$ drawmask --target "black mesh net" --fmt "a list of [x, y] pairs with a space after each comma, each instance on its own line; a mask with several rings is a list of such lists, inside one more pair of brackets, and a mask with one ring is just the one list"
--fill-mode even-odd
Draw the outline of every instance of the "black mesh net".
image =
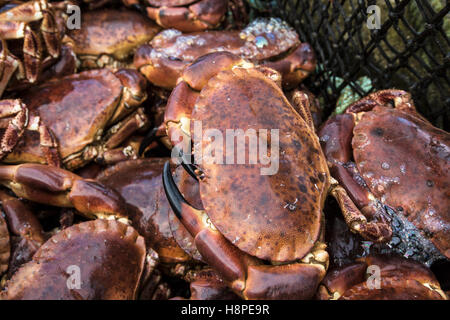
[[[341, 103], [346, 90], [361, 96], [378, 89], [395, 88], [409, 91], [413, 96], [417, 108], [423, 115], [437, 126], [448, 130], [450, 109], [449, 78], [449, 45], [450, 19], [449, 15], [450, 3], [445, 0], [432, 1], [420, 0], [380, 0], [376, 1], [352, 0], [277, 0], [273, 10], [274, 14], [289, 22], [299, 33], [302, 40], [311, 43], [316, 51], [318, 62], [317, 72], [307, 81], [308, 87], [324, 100], [326, 116], [333, 110], [335, 105]], [[378, 27], [374, 9], [378, 9], [380, 19]], [[376, 4], [377, 8], [369, 7]]]

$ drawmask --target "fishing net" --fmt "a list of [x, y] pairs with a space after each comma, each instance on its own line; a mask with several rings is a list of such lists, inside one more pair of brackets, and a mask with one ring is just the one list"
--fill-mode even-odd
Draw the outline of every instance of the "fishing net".
[[298, 32], [302, 40], [311, 43], [315, 49], [318, 60], [317, 70], [307, 82], [308, 87], [319, 96], [325, 107], [325, 114], [329, 115], [336, 106], [341, 109], [361, 96], [379, 89], [392, 88], [402, 89], [411, 92], [418, 110], [435, 125], [448, 131], [450, 110], [449, 65], [450, 2], [443, 0], [380, 0], [376, 1], [352, 0], [278, 0], [272, 2], [271, 12], [289, 22]]

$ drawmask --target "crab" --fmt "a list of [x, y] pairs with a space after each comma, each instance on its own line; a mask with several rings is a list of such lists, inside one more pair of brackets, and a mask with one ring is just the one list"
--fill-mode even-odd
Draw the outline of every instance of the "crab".
[[46, 0], [37, 0], [33, 1], [28, 1], [12, 7], [0, 13], [0, 38], [1, 42], [0, 63], [1, 78], [0, 79], [0, 97], [7, 87], [14, 87], [26, 84], [31, 84], [35, 83], [42, 78], [42, 71], [57, 61], [61, 53], [61, 40], [65, 30], [64, 20], [65, 18], [62, 12], [70, 2], [61, 2], [49, 4]]
[[154, 85], [169, 89], [173, 88], [186, 66], [204, 54], [220, 51], [228, 51], [252, 62], [261, 64], [277, 70], [283, 74], [283, 88], [294, 88], [315, 69], [316, 63], [314, 51], [308, 43], [301, 43], [295, 30], [285, 22], [277, 18], [260, 18], [251, 22], [247, 27], [240, 31], [217, 31], [199, 32], [184, 34], [179, 31], [171, 29], [163, 31], [154, 37], [150, 43], [143, 45], [137, 49], [134, 59], [134, 64], [147, 78]]
[[124, 299], [136, 299], [145, 269], [146, 250], [145, 241], [132, 227], [117, 221], [100, 219], [81, 223], [60, 231], [41, 246], [30, 261], [21, 267], [6, 284], [5, 289], [0, 292], [0, 299], [15, 300], [49, 300], [62, 299], [66, 300], [109, 299], [117, 300]]
[[[2, 254], [2, 259], [0, 259], [0, 276], [3, 272], [8, 271], [7, 277], [10, 278], [17, 270], [21, 265], [31, 260], [33, 255], [46, 240], [46, 236], [40, 223], [28, 205], [27, 205], [17, 198], [12, 196], [0, 189], [0, 195], [1, 207], [6, 219], [0, 223], [2, 227], [7, 226], [6, 231], [1, 232], [1, 239], [5, 239], [3, 243], [9, 242], [9, 245], [3, 245], [1, 250]], [[1, 216], [0, 220], [4, 219]]]
[[[151, 158], [145, 159], [123, 161], [102, 171], [95, 179], [120, 193], [130, 207], [130, 218], [132, 226], [144, 237], [147, 247], [154, 249], [158, 257], [158, 268], [166, 275], [184, 280], [189, 283], [191, 290], [191, 299], [210, 299], [236, 297], [216, 274], [204, 265], [202, 258], [195, 247], [193, 238], [175, 216], [165, 196], [161, 177], [163, 166], [167, 158]], [[198, 195], [198, 184], [179, 166], [174, 173], [177, 184], [189, 200], [198, 208], [202, 208], [201, 201]]]
[[[310, 116], [303, 119], [290, 104], [281, 90], [281, 75], [272, 69], [254, 65], [227, 51], [205, 55], [197, 60], [184, 71], [169, 99], [166, 112], [180, 121], [167, 123], [168, 137], [176, 147], [183, 150], [183, 165], [191, 175], [199, 180], [200, 196], [204, 209], [200, 210], [191, 206], [181, 193], [173, 180], [169, 162], [166, 162], [163, 173], [163, 183], [168, 200], [174, 212], [193, 237], [195, 244], [203, 259], [238, 296], [247, 299], [307, 299], [313, 296], [328, 267], [328, 256], [323, 239], [324, 219], [322, 210], [326, 197], [335, 184], [329, 175], [328, 167]], [[214, 128], [225, 134], [226, 129], [250, 128], [256, 130], [279, 130], [278, 156], [274, 161], [280, 165], [275, 173], [262, 174], [263, 164], [216, 164], [198, 150], [211, 150], [212, 140], [208, 139], [196, 140], [190, 125], [190, 121], [200, 121], [204, 131]], [[194, 136], [194, 158], [203, 160], [201, 164], [190, 165], [186, 158], [187, 151], [182, 144]], [[213, 153], [230, 156], [220, 143]], [[262, 143], [269, 143], [275, 136], [265, 137], [261, 135]], [[239, 147], [240, 152], [249, 153], [248, 145]], [[306, 108], [302, 113], [309, 114]]]
[[84, 179], [77, 175], [69, 171], [52, 166], [39, 164], [26, 163], [19, 165], [0, 165], [0, 184], [8, 188], [17, 196], [24, 199], [38, 203], [64, 208], [74, 208], [78, 214], [88, 219], [116, 219], [129, 224], [129, 213], [125, 202], [121, 196], [114, 190], [94, 180], [88, 179]]
[[228, 0], [147, 0], [143, 1], [135, 0], [121, 0], [125, 5], [137, 8], [141, 11], [145, 11], [148, 17], [164, 28], [174, 28], [186, 32], [200, 31], [217, 27], [224, 18], [228, 7]]
[[[344, 113], [328, 120], [321, 129], [319, 134], [324, 152], [327, 158], [331, 173], [344, 189], [339, 189], [344, 193], [341, 197], [344, 217], [351, 230], [368, 240], [376, 242], [385, 242], [390, 240], [396, 224], [411, 225], [419, 230], [424, 240], [432, 243], [445, 257], [450, 258], [450, 183], [450, 135], [446, 132], [434, 127], [417, 112], [409, 92], [391, 89], [376, 92], [350, 105]], [[400, 232], [399, 237], [404, 236], [408, 242], [409, 229], [404, 232]]]
[[112, 68], [127, 67], [129, 58], [133, 55], [135, 49], [139, 46], [149, 41], [160, 31], [160, 27], [155, 24], [138, 13], [130, 10], [103, 9], [103, 10], [88, 11], [83, 13], [81, 22], [83, 27], [80, 29], [69, 30], [64, 37], [63, 42], [72, 44], [75, 53], [80, 61], [80, 66], [81, 70], [109, 67]]
[[[9, 154], [3, 161], [7, 163], [22, 163], [26, 162], [55, 164], [55, 160], [49, 163], [48, 159], [60, 158], [67, 169], [72, 170], [80, 167], [94, 160], [101, 162], [117, 161], [120, 153], [122, 160], [132, 156], [127, 147], [120, 148], [121, 143], [139, 129], [144, 129], [148, 122], [143, 108], [138, 108], [146, 98], [146, 79], [136, 71], [129, 69], [121, 69], [115, 72], [105, 69], [99, 69], [80, 73], [49, 81], [37, 87], [32, 88], [22, 94], [22, 99], [26, 106], [14, 106], [14, 110], [20, 110], [16, 117], [20, 117], [21, 121], [12, 124], [8, 122], [8, 130], [12, 131], [11, 135], [17, 137], [23, 132], [20, 142], [15, 144], [14, 150], [8, 149]], [[33, 128], [35, 121], [26, 121], [27, 108], [31, 118], [39, 118], [41, 126], [45, 126], [51, 133], [37, 137], [34, 131], [28, 130]], [[38, 140], [42, 145], [51, 147], [51, 156], [46, 156], [38, 146]], [[44, 141], [42, 136], [51, 138]], [[5, 137], [9, 134], [6, 130]]]
[[[418, 262], [394, 255], [373, 255], [367, 257], [358, 259], [355, 262], [329, 272], [322, 282], [317, 294], [317, 297], [322, 300], [387, 300], [447, 300], [447, 296], [442, 290], [438, 282], [433, 274], [429, 269]], [[373, 277], [380, 277], [377, 279], [370, 280], [371, 272]], [[379, 273], [372, 273], [378, 267]], [[375, 283], [378, 279], [379, 283]]]

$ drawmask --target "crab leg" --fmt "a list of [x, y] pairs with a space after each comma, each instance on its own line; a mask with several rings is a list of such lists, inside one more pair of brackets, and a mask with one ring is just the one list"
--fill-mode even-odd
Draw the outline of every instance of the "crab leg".
[[46, 163], [51, 166], [57, 167], [61, 167], [61, 160], [57, 149], [58, 145], [54, 136], [50, 129], [42, 123], [41, 123], [39, 119], [39, 126], [38, 128], [40, 136], [40, 147], [44, 154], [46, 159]]
[[0, 97], [1, 97], [15, 71], [19, 68], [20, 62], [16, 57], [9, 53], [5, 39], [1, 41], [0, 62]]
[[74, 208], [84, 216], [88, 218], [126, 218], [127, 212], [125, 203], [121, 196], [114, 191], [95, 181], [84, 179], [68, 171], [55, 167], [38, 164], [24, 164], [13, 166], [0, 166], [0, 183], [9, 188], [18, 196], [36, 202], [61, 207]]
[[371, 94], [363, 98], [349, 106], [346, 110], [346, 113], [357, 113], [367, 111], [369, 111], [378, 106], [387, 106], [391, 101], [395, 108], [412, 114], [426, 122], [429, 122], [423, 116], [418, 113], [416, 109], [410, 93], [402, 90], [390, 89], [386, 89]]
[[60, 54], [61, 49], [59, 36], [59, 32], [57, 24], [54, 16], [51, 12], [47, 10], [43, 12], [43, 20], [41, 26], [41, 30], [45, 44], [46, 44], [46, 48], [48, 52], [53, 58], [57, 58]]
[[16, 116], [10, 121], [8, 125], [1, 141], [0, 160], [7, 156], [14, 149], [28, 124], [28, 110], [26, 106], [19, 100], [2, 100], [0, 103], [0, 118], [8, 117], [14, 115]]
[[137, 143], [133, 141], [127, 145], [123, 146], [124, 141], [128, 139], [135, 133], [149, 124], [149, 120], [144, 111], [143, 108], [139, 108], [124, 120], [113, 127], [109, 130], [110, 136], [104, 145], [98, 145], [88, 146], [83, 150], [82, 159], [78, 157], [69, 158], [64, 160], [65, 167], [69, 169], [75, 168], [80, 166], [80, 161], [83, 163], [94, 160], [98, 163], [110, 165], [122, 161], [133, 158], [137, 155], [137, 147]]
[[41, 71], [42, 55], [43, 50], [41, 41], [39, 37], [27, 26], [25, 29], [23, 50], [24, 56], [25, 73], [27, 80], [31, 83], [36, 82], [39, 76]]
[[0, 215], [0, 275], [1, 275], [8, 269], [10, 257], [10, 237], [6, 222], [2, 215]]
[[105, 148], [110, 149], [114, 148], [118, 146], [122, 143], [134, 133], [139, 130], [145, 127], [149, 122], [149, 120], [145, 113], [143, 108], [139, 108], [132, 114], [127, 118], [113, 127], [112, 131], [114, 132], [105, 143]]
[[169, 161], [164, 165], [163, 182], [167, 198], [174, 212], [194, 238], [195, 244], [202, 257], [229, 285], [232, 290], [240, 296], [246, 299], [308, 299], [312, 297], [326, 272], [326, 263], [328, 256], [323, 245], [319, 245], [299, 263], [295, 263], [283, 265], [264, 265], [262, 261], [243, 252], [229, 242], [212, 224], [205, 212], [194, 208], [184, 199], [173, 180], [170, 170]]

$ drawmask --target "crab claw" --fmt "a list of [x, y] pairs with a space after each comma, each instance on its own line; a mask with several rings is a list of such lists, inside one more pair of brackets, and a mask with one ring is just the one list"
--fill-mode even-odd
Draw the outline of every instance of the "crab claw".
[[332, 188], [331, 194], [335, 197], [338, 202], [346, 222], [350, 227], [352, 231], [359, 234], [367, 240], [377, 242], [385, 242], [391, 239], [392, 233], [392, 229], [390, 225], [389, 217], [383, 205], [377, 201], [366, 185], [362, 185], [355, 176], [354, 167], [351, 161], [352, 153], [350, 148], [353, 135], [354, 119], [351, 114], [344, 114], [328, 120], [320, 130], [319, 135], [324, 153], [328, 160], [330, 171], [339, 184]]
[[312, 46], [308, 43], [301, 43], [294, 51], [278, 61], [270, 61], [265, 63], [264, 65], [278, 71], [282, 74], [282, 86], [286, 89], [291, 89], [297, 86], [315, 70], [316, 66], [316, 57]]
[[184, 154], [182, 150], [180, 150], [179, 153], [179, 155], [182, 161], [181, 160], [181, 164], [182, 166], [191, 177], [198, 181], [198, 176], [197, 178], [196, 170], [198, 170], [192, 163], [192, 154], [190, 160], [187, 159], [187, 155]]
[[47, 241], [34, 255], [32, 261], [21, 267], [6, 284], [5, 290], [0, 293], [0, 299], [33, 300], [62, 299], [66, 300], [121, 299], [135, 299], [143, 272], [146, 253], [146, 246], [143, 238], [131, 227], [116, 221], [96, 220], [78, 224], [61, 231]]
[[227, 11], [228, 4], [228, 0], [202, 0], [187, 7], [163, 7], [157, 8], [151, 7], [147, 7], [147, 13], [150, 18], [155, 21], [161, 26], [165, 28], [174, 28], [186, 32], [202, 31], [203, 30], [213, 28], [219, 24]]
[[62, 207], [73, 207], [83, 215], [88, 218], [117, 218], [115, 219], [127, 218], [127, 212], [126, 205], [122, 197], [115, 191], [106, 187], [98, 182], [92, 180], [84, 179], [68, 171], [55, 167], [38, 164], [24, 164], [13, 166], [0, 166], [0, 183], [12, 190], [18, 196], [39, 203]]

